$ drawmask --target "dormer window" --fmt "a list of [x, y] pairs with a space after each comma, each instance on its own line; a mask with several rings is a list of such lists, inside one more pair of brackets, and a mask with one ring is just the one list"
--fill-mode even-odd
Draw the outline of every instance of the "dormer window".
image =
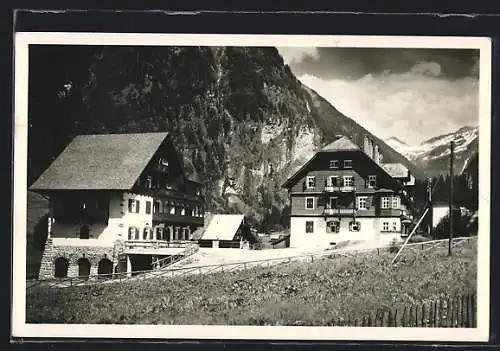
[[160, 158], [159, 160], [159, 164], [163, 166], [168, 167], [169, 164], [167, 159], [163, 158]]
[[151, 176], [147, 176], [145, 180], [145, 182], [146, 188], [151, 189], [152, 187], [152, 178]]
[[337, 160], [330, 160], [330, 169], [338, 169], [339, 167], [339, 161]]
[[306, 185], [308, 189], [314, 189], [315, 185], [315, 176], [308, 176], [306, 181]]
[[346, 159], [345, 161], [344, 159], [344, 168], [347, 169], [351, 169], [352, 167], [352, 160], [350, 160]]
[[375, 188], [376, 186], [376, 175], [369, 175], [368, 178], [368, 187], [371, 188]]

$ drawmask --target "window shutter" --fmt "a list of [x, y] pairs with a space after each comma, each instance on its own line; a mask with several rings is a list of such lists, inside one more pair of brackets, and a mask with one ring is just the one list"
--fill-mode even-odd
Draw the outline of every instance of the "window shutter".
[[139, 213], [140, 211], [140, 201], [136, 200], [136, 213]]

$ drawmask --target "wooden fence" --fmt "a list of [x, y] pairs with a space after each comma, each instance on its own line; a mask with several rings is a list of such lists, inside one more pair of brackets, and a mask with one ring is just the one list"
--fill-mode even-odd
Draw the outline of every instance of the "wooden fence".
[[476, 312], [477, 308], [475, 294], [469, 294], [467, 295], [456, 296], [436, 301], [419, 304], [403, 306], [396, 306], [389, 310], [380, 310], [364, 315], [349, 315], [345, 318], [337, 322], [336, 326], [381, 327], [406, 327], [429, 328], [477, 328]]
[[[228, 263], [179, 267], [171, 267], [170, 265], [157, 269], [143, 270], [139, 271], [115, 273], [110, 275], [91, 275], [82, 280], [82, 277], [53, 278], [33, 280], [26, 280], [26, 287], [28, 289], [37, 286], [55, 287], [59, 288], [104, 283], [121, 283], [126, 281], [164, 277], [164, 278], [213, 273], [222, 272], [229, 272], [254, 268], [267, 268], [294, 261], [311, 261], [327, 257], [333, 259], [337, 257], [353, 257], [355, 254], [365, 252], [376, 252], [379, 254], [385, 250], [393, 251], [398, 251], [399, 245], [351, 250], [347, 249], [323, 250], [312, 253], [266, 259], [231, 262]], [[447, 247], [448, 239], [442, 239], [424, 242], [408, 244], [404, 250], [429, 250], [443, 248]], [[465, 243], [470, 244], [475, 241], [478, 237], [459, 237], [453, 239], [453, 247]], [[111, 279], [99, 279], [101, 278], [113, 278]]]

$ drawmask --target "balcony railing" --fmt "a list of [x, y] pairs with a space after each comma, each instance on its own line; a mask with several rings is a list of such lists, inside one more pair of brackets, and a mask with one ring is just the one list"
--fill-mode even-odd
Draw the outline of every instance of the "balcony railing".
[[352, 214], [355, 209], [351, 208], [325, 208], [323, 213], [326, 215], [333, 216], [341, 214]]
[[190, 245], [194, 245], [192, 241], [179, 240], [175, 241], [170, 241], [148, 240], [128, 240], [124, 242], [124, 246], [125, 250], [138, 249], [151, 249], [174, 248], [185, 248]]
[[356, 186], [330, 185], [327, 184], [324, 189], [327, 192], [351, 192], [356, 190]]

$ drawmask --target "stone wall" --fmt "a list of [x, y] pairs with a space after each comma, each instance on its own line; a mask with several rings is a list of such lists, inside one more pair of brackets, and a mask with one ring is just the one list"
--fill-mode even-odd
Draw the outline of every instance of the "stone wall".
[[54, 278], [55, 268], [54, 264], [55, 260], [61, 257], [67, 259], [69, 263], [67, 277], [78, 277], [78, 260], [81, 258], [85, 258], [89, 260], [90, 264], [90, 276], [98, 274], [98, 267], [99, 261], [106, 258], [113, 262], [113, 272], [118, 263], [118, 254], [116, 245], [113, 247], [88, 247], [82, 246], [78, 247], [70, 246], [55, 246], [53, 243], [53, 239], [49, 237], [46, 242], [40, 268], [39, 279], [47, 279]]

